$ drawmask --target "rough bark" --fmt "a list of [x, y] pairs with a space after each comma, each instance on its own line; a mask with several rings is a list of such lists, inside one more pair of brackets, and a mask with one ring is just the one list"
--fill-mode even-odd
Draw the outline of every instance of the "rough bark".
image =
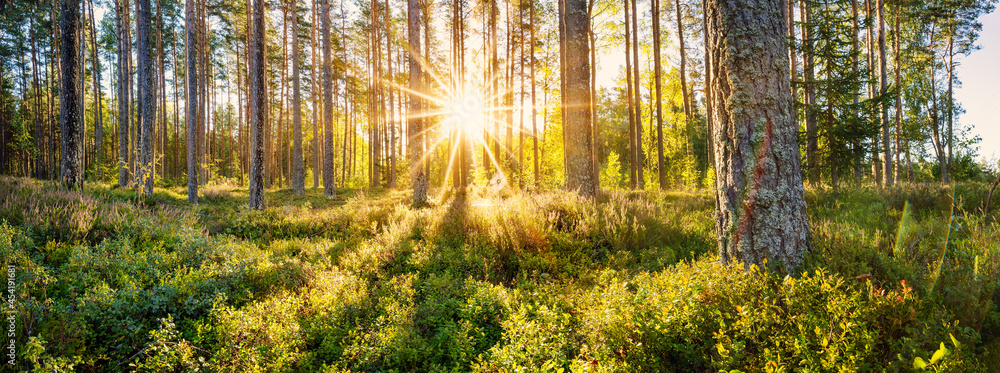
[[[193, 204], [197, 203], [198, 183], [198, 142], [199, 84], [199, 63], [197, 43], [197, 22], [196, 0], [186, 0], [185, 8], [186, 14], [186, 38], [185, 43], [187, 50], [186, 92], [187, 96], [185, 102], [186, 117], [185, 121], [187, 146], [186, 156], [188, 183], [188, 201]], [[124, 150], [128, 144], [123, 141], [122, 146]], [[125, 130], [124, 124], [121, 129]]]
[[153, 160], [153, 135], [156, 107], [154, 82], [155, 74], [155, 69], [153, 65], [152, 48], [150, 37], [151, 21], [151, 5], [150, 0], [138, 0], [140, 5], [139, 21], [137, 25], [139, 62], [139, 83], [142, 88], [140, 93], [141, 117], [141, 171], [140, 183], [143, 194], [151, 196], [153, 192], [154, 169]]
[[563, 72], [566, 89], [563, 93], [562, 102], [566, 115], [564, 119], [566, 144], [563, 149], [567, 167], [566, 182], [567, 189], [576, 191], [583, 196], [594, 196], [596, 192], [596, 184], [592, 170], [592, 159], [590, 155], [592, 139], [591, 134], [592, 119], [590, 109], [590, 82], [589, 78], [590, 70], [589, 56], [587, 0], [566, 0], [564, 9], [566, 50], [565, 56], [567, 69]]
[[413, 204], [418, 206], [427, 203], [427, 191], [429, 184], [428, 176], [421, 164], [423, 157], [422, 135], [423, 124], [419, 114], [422, 105], [422, 101], [419, 95], [412, 92], [422, 92], [422, 70], [419, 62], [421, 58], [419, 53], [421, 45], [420, 34], [420, 21], [418, 0], [408, 0], [407, 5], [408, 38], [409, 46], [409, 83], [411, 92], [409, 96], [409, 105], [408, 112], [409, 116], [407, 128], [408, 134], [408, 156], [412, 162], [411, 171], [413, 194]]
[[736, 3], [719, 0], [706, 0], [706, 16], [709, 34], [708, 48], [712, 62], [712, 81], [711, 102], [718, 131], [714, 133], [718, 187], [716, 193], [718, 209], [716, 222], [720, 259], [724, 262], [762, 265], [766, 262], [783, 266], [785, 271], [794, 273], [810, 248], [810, 234], [796, 142], [797, 130], [792, 118], [787, 39], [785, 35], [784, 7], [778, 2], [752, 0]]
[[263, 129], [265, 124], [265, 119], [267, 104], [265, 81], [264, 36], [265, 31], [264, 27], [264, 0], [253, 0], [253, 17], [251, 31], [249, 70], [250, 90], [250, 105], [249, 110], [251, 133], [251, 158], [249, 192], [249, 209], [254, 210], [263, 209], [264, 205], [263, 195], [264, 187], [263, 169], [264, 155]]
[[323, 103], [324, 107], [323, 111], [324, 129], [324, 154], [323, 177], [324, 191], [325, 197], [329, 199], [336, 198], [333, 152], [333, 134], [332, 121], [334, 105], [332, 96], [333, 84], [333, 74], [331, 70], [331, 53], [329, 4], [329, 0], [322, 0], [321, 11], [322, 24], [323, 64], [323, 88], [324, 96]]
[[300, 88], [299, 59], [298, 15], [297, 2], [293, 0], [290, 6], [292, 14], [291, 18], [292, 36], [292, 78], [293, 92], [292, 107], [294, 139], [293, 152], [293, 187], [297, 195], [304, 195], [305, 170], [303, 158], [302, 139], [301, 106]]
[[60, 108], [61, 114], [60, 133], [62, 141], [61, 152], [61, 167], [60, 180], [63, 188], [71, 190], [78, 188], [82, 189], [83, 177], [83, 140], [82, 135], [83, 125], [82, 114], [80, 110], [80, 81], [78, 77], [78, 42], [80, 0], [60, 0], [60, 26], [62, 70], [62, 78], [60, 94]]

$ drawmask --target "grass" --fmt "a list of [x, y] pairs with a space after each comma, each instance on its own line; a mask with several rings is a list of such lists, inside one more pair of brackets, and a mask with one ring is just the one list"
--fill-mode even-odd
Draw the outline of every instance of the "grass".
[[321, 189], [307, 189], [305, 197], [288, 190], [269, 190], [265, 211], [247, 211], [245, 190], [227, 185], [203, 186], [199, 205], [190, 206], [184, 188], [159, 188], [153, 197], [138, 197], [133, 190], [91, 184], [86, 193], [62, 192], [52, 182], [0, 177], [0, 258], [16, 267], [18, 369], [38, 368], [50, 371], [210, 371], [214, 372], [467, 371], [910, 371], [918, 368], [943, 371], [998, 371], [1000, 358], [1000, 292], [996, 291], [1000, 229], [995, 218], [980, 213], [987, 186], [978, 184], [909, 186], [890, 189], [811, 190], [807, 193], [814, 246], [805, 269], [794, 277], [717, 264], [713, 197], [705, 192], [608, 192], [595, 203], [564, 192], [525, 193], [473, 190], [466, 194], [441, 193], [428, 208], [410, 208], [408, 191], [338, 190], [339, 199], [326, 200]]

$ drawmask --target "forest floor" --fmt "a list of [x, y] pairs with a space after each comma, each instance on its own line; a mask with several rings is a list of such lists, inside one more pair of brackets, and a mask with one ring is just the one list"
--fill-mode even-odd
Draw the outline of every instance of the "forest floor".
[[39, 366], [50, 371], [396, 371], [554, 371], [907, 371], [922, 367], [935, 370], [1000, 372], [1000, 291], [996, 291], [1000, 262], [1000, 213], [982, 214], [988, 186], [978, 184], [901, 186], [883, 190], [866, 186], [806, 191], [814, 246], [802, 272], [791, 276], [717, 263], [713, 197], [708, 192], [606, 191], [596, 203], [565, 192], [528, 193], [474, 189], [464, 194], [435, 194], [431, 207], [411, 208], [409, 192], [341, 190], [336, 201], [323, 198], [321, 189], [308, 189], [304, 197], [286, 189], [268, 191], [265, 211], [247, 211], [245, 190], [220, 184], [201, 188], [201, 203], [189, 206], [184, 188], [158, 188], [153, 197], [138, 197], [134, 190], [89, 183], [85, 193], [60, 191], [54, 182], [0, 177], [0, 258], [15, 269], [17, 371]]

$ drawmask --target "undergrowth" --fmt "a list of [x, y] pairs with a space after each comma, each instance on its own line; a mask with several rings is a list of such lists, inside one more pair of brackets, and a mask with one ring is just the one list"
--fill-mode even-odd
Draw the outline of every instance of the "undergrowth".
[[340, 200], [326, 200], [319, 189], [299, 198], [290, 190], [269, 191], [265, 211], [246, 211], [246, 192], [235, 186], [211, 185], [198, 206], [188, 206], [183, 189], [158, 189], [154, 197], [138, 198], [133, 190], [97, 185], [82, 193], [60, 191], [52, 182], [0, 177], [0, 259], [16, 268], [17, 370], [82, 371], [340, 372], [345, 371], [552, 371], [652, 372], [669, 371], [1000, 371], [1000, 295], [996, 290], [1000, 228], [993, 216], [981, 214], [986, 188], [980, 184], [907, 186], [890, 189], [812, 190], [807, 194], [814, 246], [806, 267], [796, 277], [719, 264], [715, 256], [714, 197], [704, 192], [608, 192], [593, 202], [565, 192], [526, 193], [478, 190], [439, 195], [429, 207], [411, 209], [407, 191], [342, 191]]

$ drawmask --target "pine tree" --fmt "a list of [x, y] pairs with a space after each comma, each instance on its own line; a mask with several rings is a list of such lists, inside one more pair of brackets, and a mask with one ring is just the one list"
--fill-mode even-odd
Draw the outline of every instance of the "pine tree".
[[591, 152], [592, 133], [591, 128], [593, 121], [590, 109], [590, 81], [589, 44], [587, 32], [589, 20], [586, 0], [565, 0], [564, 12], [565, 26], [565, 56], [567, 69], [561, 75], [567, 90], [563, 91], [562, 105], [566, 114], [564, 118], [564, 136], [566, 140], [564, 147], [566, 167], [567, 168], [566, 183], [567, 189], [576, 191], [581, 195], [593, 197], [596, 193], [596, 182], [593, 170]]
[[249, 206], [250, 210], [261, 210], [264, 206], [263, 194], [264, 188], [263, 170], [264, 152], [263, 130], [265, 125], [265, 114], [267, 103], [265, 87], [264, 14], [265, 0], [253, 0], [253, 15], [251, 31], [249, 69], [250, 91], [251, 163], [250, 169]]
[[793, 102], [790, 94], [784, 8], [780, 2], [750, 0], [736, 3], [719, 0], [707, 0], [705, 11], [710, 41], [708, 47], [712, 61], [712, 84], [711, 99], [718, 131], [714, 133], [716, 152], [719, 157], [716, 196], [719, 206], [716, 223], [720, 256], [723, 262], [763, 265], [766, 259], [769, 263], [783, 265], [786, 272], [795, 273], [810, 247], [810, 234], [799, 164], [799, 151], [796, 143], [797, 129], [792, 119]]
[[61, 154], [61, 164], [62, 168], [60, 178], [62, 187], [71, 190], [83, 187], [83, 118], [80, 110], [81, 92], [78, 64], [80, 0], [60, 0], [60, 28], [62, 83], [60, 91], [60, 133], [62, 141]]

